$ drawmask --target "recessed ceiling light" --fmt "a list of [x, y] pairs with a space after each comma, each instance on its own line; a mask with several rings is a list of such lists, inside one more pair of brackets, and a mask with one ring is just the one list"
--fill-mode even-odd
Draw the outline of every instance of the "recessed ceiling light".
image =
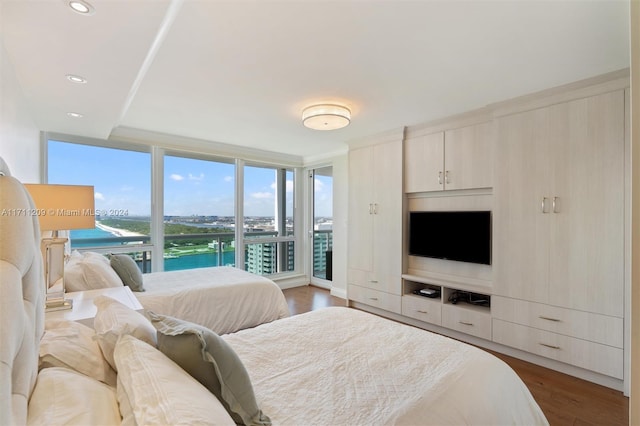
[[67, 112], [67, 115], [72, 118], [82, 118], [83, 116], [84, 115], [76, 112]]
[[92, 15], [95, 11], [92, 5], [87, 2], [83, 0], [71, 0], [67, 3], [69, 7], [76, 12], [85, 15]]
[[87, 81], [86, 79], [80, 76], [76, 75], [69, 74], [65, 76], [69, 81], [82, 84], [82, 83], [86, 83]]

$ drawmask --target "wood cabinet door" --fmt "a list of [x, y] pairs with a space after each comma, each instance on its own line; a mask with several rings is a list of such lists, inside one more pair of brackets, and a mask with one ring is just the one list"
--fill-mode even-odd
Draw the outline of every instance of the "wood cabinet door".
[[502, 117], [495, 121], [496, 143], [496, 168], [494, 178], [493, 242], [493, 286], [494, 294], [547, 303], [549, 295], [549, 228], [551, 203], [549, 189], [552, 168], [549, 153], [549, 133], [550, 111], [546, 108]]
[[551, 302], [556, 305], [619, 317], [623, 317], [624, 267], [624, 91], [617, 91], [574, 101], [554, 107], [551, 126], [554, 130], [553, 151], [552, 156], [556, 166], [550, 195], [555, 199], [555, 210], [552, 205], [550, 256]]
[[418, 192], [437, 191], [444, 189], [444, 132], [443, 132], [409, 138], [405, 141], [404, 148], [405, 170], [405, 192], [410, 193]]
[[374, 176], [372, 181], [374, 190], [373, 241], [373, 267], [374, 275], [371, 286], [382, 291], [399, 295], [401, 294], [401, 282], [403, 249], [402, 245], [403, 237], [402, 227], [403, 219], [403, 199], [402, 180], [403, 176], [402, 159], [402, 141], [382, 143], [373, 147]]
[[488, 122], [446, 131], [444, 137], [444, 189], [449, 190], [479, 188], [489, 188], [493, 186], [493, 177], [494, 139], [492, 135], [493, 124]]
[[354, 283], [350, 277], [367, 277], [362, 271], [368, 272], [372, 271], [373, 223], [373, 178], [374, 174], [373, 165], [373, 149], [368, 147], [349, 151], [349, 193], [348, 216], [349, 220], [348, 235], [348, 270], [354, 269], [361, 272], [356, 274], [349, 273], [349, 283], [363, 285], [361, 282]]

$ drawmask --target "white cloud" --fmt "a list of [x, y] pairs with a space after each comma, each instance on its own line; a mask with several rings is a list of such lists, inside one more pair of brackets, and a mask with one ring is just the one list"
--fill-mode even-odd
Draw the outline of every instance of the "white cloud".
[[171, 174], [169, 178], [175, 181], [180, 181], [184, 180], [184, 177], [178, 174]]
[[96, 192], [94, 194], [94, 199], [104, 201], [105, 199], [104, 195], [102, 193]]
[[204, 173], [200, 173], [199, 177], [192, 174], [190, 172], [188, 176], [189, 180], [201, 181], [204, 180]]
[[[293, 192], [294, 184], [292, 180], [287, 180], [286, 183], [286, 192]], [[274, 181], [270, 186], [275, 192], [276, 189], [276, 184]]]
[[225, 176], [224, 179], [225, 182], [233, 182], [234, 178], [233, 176]]
[[314, 178], [314, 190], [315, 192], [319, 192], [323, 191], [324, 187], [324, 182], [316, 178], [315, 180]]
[[254, 192], [256, 193], [252, 193], [251, 196], [253, 198], [260, 199], [264, 199], [273, 198], [274, 196], [274, 194], [269, 192]]

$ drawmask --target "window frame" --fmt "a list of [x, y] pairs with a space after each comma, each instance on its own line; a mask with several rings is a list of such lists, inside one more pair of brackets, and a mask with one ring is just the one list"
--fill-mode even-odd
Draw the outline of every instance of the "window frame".
[[[305, 254], [303, 234], [304, 230], [304, 213], [301, 202], [304, 195], [302, 180], [303, 172], [302, 164], [290, 161], [277, 162], [272, 159], [273, 153], [264, 152], [266, 160], [259, 161], [260, 153], [251, 152], [245, 148], [238, 147], [236, 155], [228, 155], [233, 149], [218, 143], [212, 143], [212, 148], [221, 147], [220, 154], [192, 148], [188, 146], [177, 148], [178, 142], [167, 143], [168, 135], [154, 135], [156, 140], [143, 140], [132, 142], [128, 140], [112, 139], [107, 140], [49, 132], [41, 132], [41, 171], [42, 181], [46, 184], [48, 173], [48, 140], [100, 147], [150, 153], [151, 161], [151, 241], [143, 247], [151, 252], [152, 272], [163, 271], [164, 235], [164, 162], [165, 155], [235, 164], [235, 212], [236, 266], [244, 270], [245, 244], [256, 242], [244, 237], [244, 217], [243, 213], [244, 193], [244, 165], [257, 167], [292, 170], [294, 182], [294, 204], [293, 208], [294, 224], [294, 236], [274, 237], [273, 241], [260, 238], [259, 243], [294, 241], [294, 270], [266, 275], [272, 279], [293, 277], [305, 274], [307, 262]], [[184, 138], [176, 137], [179, 142]]]

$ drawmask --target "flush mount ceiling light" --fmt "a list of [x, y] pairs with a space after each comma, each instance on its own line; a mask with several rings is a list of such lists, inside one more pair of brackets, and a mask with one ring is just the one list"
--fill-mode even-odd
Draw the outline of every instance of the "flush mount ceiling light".
[[72, 118], [82, 118], [83, 116], [82, 114], [75, 112], [67, 112], [67, 115]]
[[65, 76], [68, 80], [74, 83], [77, 83], [82, 84], [87, 82], [88, 81], [84, 78], [80, 76], [76, 75], [69, 74]]
[[333, 130], [342, 128], [346, 126], [350, 123], [351, 113], [349, 109], [341, 105], [329, 104], [319, 104], [317, 105], [309, 106], [302, 111], [302, 116], [303, 124], [307, 127], [316, 130]]
[[73, 10], [78, 13], [85, 15], [92, 15], [95, 11], [92, 5], [87, 2], [83, 0], [68, 0], [68, 6]]

